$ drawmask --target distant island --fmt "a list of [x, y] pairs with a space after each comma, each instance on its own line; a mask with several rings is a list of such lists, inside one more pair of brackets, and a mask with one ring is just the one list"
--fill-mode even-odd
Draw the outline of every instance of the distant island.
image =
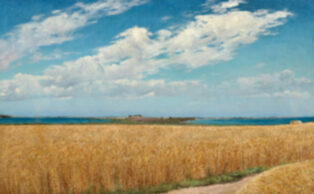
[[5, 118], [10, 118], [12, 117], [8, 115], [4, 115], [0, 114], [0, 119]]
[[184, 124], [184, 122], [197, 119], [194, 117], [166, 117], [168, 118], [162, 117], [147, 117], [140, 115], [129, 115], [128, 117], [120, 118], [112, 118], [110, 119], [110, 123], [114, 123], [135, 124]]

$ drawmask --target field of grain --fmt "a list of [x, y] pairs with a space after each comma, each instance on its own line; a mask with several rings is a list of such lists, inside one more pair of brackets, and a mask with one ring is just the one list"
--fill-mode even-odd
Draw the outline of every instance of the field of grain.
[[189, 178], [200, 178], [209, 174], [214, 175], [257, 166], [272, 166], [284, 163], [314, 159], [314, 123], [307, 124], [272, 126], [234, 126], [226, 127], [204, 126], [144, 125], [24, 125], [12, 126], [4, 125], [0, 126], [0, 194], [27, 193], [41, 194], [50, 193], [80, 193], [88, 188], [93, 191], [97, 191], [101, 188], [107, 190], [141, 188], [168, 182], [177, 182]]
[[308, 161], [299, 162], [278, 167], [263, 173], [258, 176], [254, 178], [239, 190], [236, 194], [250, 194], [273, 193], [284, 193], [307, 194], [314, 194], [314, 160], [310, 160]]

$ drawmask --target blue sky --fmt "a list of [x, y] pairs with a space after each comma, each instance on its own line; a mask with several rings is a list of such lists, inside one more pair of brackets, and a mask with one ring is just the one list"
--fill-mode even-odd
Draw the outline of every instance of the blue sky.
[[67, 1], [51, 0], [11, 1], [0, 1], [0, 114], [7, 114], [25, 116], [123, 116], [131, 114], [140, 114], [154, 116], [219, 116], [223, 117], [236, 116], [314, 116], [314, 54], [314, 3], [307, 0], [192, 0], [71, 0]]

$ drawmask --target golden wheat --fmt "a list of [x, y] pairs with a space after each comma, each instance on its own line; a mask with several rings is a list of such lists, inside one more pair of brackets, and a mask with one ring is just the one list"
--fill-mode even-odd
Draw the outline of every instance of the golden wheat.
[[310, 194], [314, 194], [314, 159], [309, 161], [299, 162], [283, 166], [277, 167], [269, 171], [263, 173], [253, 179], [239, 190], [236, 194], [272, 194], [281, 193]]
[[209, 174], [215, 175], [258, 166], [271, 166], [286, 162], [300, 161], [314, 158], [314, 123], [295, 125], [238, 127], [186, 126], [146, 125], [24, 125], [14, 126], [4, 125], [0, 126], [0, 193], [8, 194], [23, 193], [38, 193], [42, 194], [51, 193], [63, 193], [68, 192], [79, 193], [90, 187], [94, 192], [101, 188], [105, 190], [141, 188], [167, 182], [174, 182], [181, 181], [187, 178], [201, 178]]

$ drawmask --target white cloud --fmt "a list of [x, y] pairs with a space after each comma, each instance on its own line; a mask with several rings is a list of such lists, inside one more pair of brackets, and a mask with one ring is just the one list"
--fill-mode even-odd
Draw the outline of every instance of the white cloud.
[[90, 4], [79, 3], [65, 10], [54, 10], [51, 15], [47, 17], [40, 15], [33, 16], [32, 21], [16, 26], [14, 30], [8, 33], [0, 39], [0, 70], [5, 69], [12, 63], [27, 54], [35, 52], [40, 47], [49, 45], [58, 44], [75, 39], [73, 34], [76, 30], [92, 23], [99, 17], [105, 15], [112, 15], [119, 14], [133, 7], [141, 4], [147, 2], [147, 0], [130, 0], [126, 1], [120, 0], [105, 0]]
[[211, 7], [215, 4], [217, 0], [206, 0], [201, 6], [206, 10], [211, 9]]
[[115, 15], [120, 14], [125, 11], [131, 8], [132, 7], [140, 5], [148, 2], [150, 0], [102, 0], [104, 1], [99, 1], [94, 3], [88, 4], [81, 3], [77, 3], [75, 6], [83, 9], [88, 15], [95, 16], [95, 14]]
[[47, 54], [44, 54], [40, 52], [35, 52], [31, 58], [31, 62], [34, 63], [36, 63], [40, 61], [51, 60], [57, 59], [61, 59], [65, 56], [76, 54], [78, 53], [76, 52], [62, 52], [61, 50], [57, 49], [56, 49], [51, 52]]
[[33, 21], [37, 21], [41, 19], [44, 15], [36, 15], [32, 17], [32, 19]]
[[106, 96], [113, 98], [125, 98], [130, 99], [150, 97], [181, 96], [179, 95], [191, 96], [185, 94], [187, 93], [199, 89], [204, 86], [197, 81], [186, 81], [166, 82], [163, 80], [150, 80], [146, 81], [140, 80], [133, 80], [123, 79], [121, 80], [117, 80], [113, 82], [108, 85], [109, 89], [105, 87], [104, 93], [106, 93]]
[[61, 10], [54, 10], [50, 13], [53, 14], [58, 14], [62, 12]]
[[[245, 1], [243, 0], [227, 0], [229, 1], [219, 3], [219, 4], [212, 5], [211, 8], [212, 9], [214, 13], [225, 13], [228, 9], [236, 7], [243, 3], [245, 3]], [[209, 1], [205, 3], [205, 5], [210, 3], [211, 0], [209, 0]]]
[[44, 79], [44, 76], [36, 76], [25, 74], [17, 73], [12, 80], [6, 80], [0, 81], [0, 99], [3, 100], [9, 101], [22, 100], [29, 98], [35, 98], [40, 97], [39, 92], [42, 88], [40, 84], [40, 80]]
[[46, 60], [50, 60], [54, 58], [57, 59], [59, 58], [59, 55], [54, 57], [45, 55], [41, 54], [43, 53], [37, 52], [32, 56], [31, 62], [34, 63], [36, 63], [40, 61]]
[[229, 81], [224, 82], [218, 86], [216, 90], [219, 95], [237, 96], [256, 97], [285, 97], [302, 98], [306, 98], [311, 97], [311, 95], [314, 91], [313, 85], [313, 81], [309, 79], [302, 77], [297, 77], [293, 71], [289, 70], [285, 70], [279, 73], [269, 74], [263, 74], [253, 77], [241, 77], [235, 80]]
[[294, 91], [287, 90], [280, 92], [276, 92], [272, 95], [275, 97], [286, 97], [301, 98], [307, 98], [311, 97], [311, 94], [307, 91], [302, 92], [298, 91]]
[[171, 19], [173, 17], [169, 16], [164, 16], [160, 19], [163, 21], [167, 21]]

